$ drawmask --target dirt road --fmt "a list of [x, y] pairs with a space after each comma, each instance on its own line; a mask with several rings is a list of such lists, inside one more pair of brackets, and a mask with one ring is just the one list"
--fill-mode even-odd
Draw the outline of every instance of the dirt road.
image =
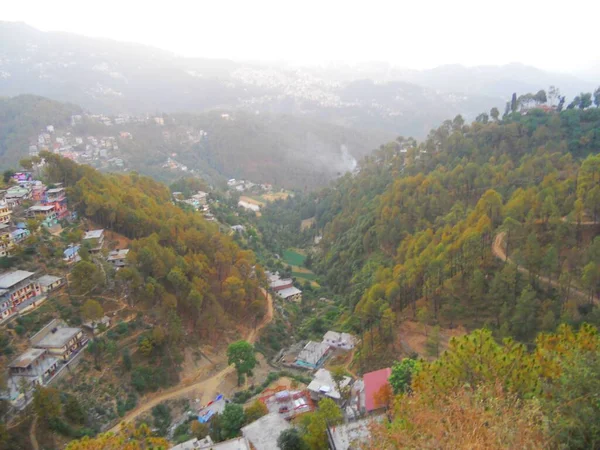
[[36, 433], [37, 417], [35, 417], [32, 423], [29, 434], [30, 441], [32, 448], [32, 450], [39, 450], [39, 446], [36, 437]]
[[[496, 236], [492, 245], [492, 251], [495, 256], [503, 261], [514, 264], [511, 258], [508, 258], [504, 249], [504, 245], [503, 244], [506, 233], [504, 232], [499, 232]], [[589, 301], [589, 295], [581, 291], [571, 287], [569, 291], [569, 295], [574, 295], [582, 299], [582, 300]], [[556, 288], [560, 288], [560, 284], [556, 281], [543, 276], [539, 276], [539, 280], [544, 283], [552, 286]], [[528, 274], [530, 273], [526, 268], [519, 266], [518, 269], [521, 273]], [[595, 299], [594, 302], [598, 302]]]
[[[142, 399], [139, 406], [125, 415], [120, 423], [107, 431], [114, 432], [118, 432], [122, 424], [134, 421], [138, 417], [163, 401], [170, 400], [199, 390], [203, 391], [200, 404], [204, 405], [214, 398], [218, 393], [219, 386], [228, 375], [234, 372], [234, 366], [227, 366], [207, 379], [195, 381], [184, 381], [170, 389], [150, 395]], [[267, 299], [267, 313], [259, 325], [248, 333], [246, 340], [251, 343], [255, 343], [261, 330], [273, 320], [273, 301], [270, 294], [263, 291]]]

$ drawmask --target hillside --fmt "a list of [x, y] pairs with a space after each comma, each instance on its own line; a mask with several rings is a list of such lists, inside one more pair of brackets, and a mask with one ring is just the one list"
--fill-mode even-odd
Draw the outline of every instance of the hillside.
[[[529, 343], [538, 331], [553, 329], [559, 322], [576, 323], [585, 320], [596, 323], [599, 316], [595, 306], [600, 290], [598, 205], [600, 198], [599, 178], [600, 108], [584, 110], [572, 109], [557, 114], [531, 110], [526, 116], [516, 112], [501, 120], [467, 125], [460, 117], [447, 121], [420, 144], [399, 139], [362, 161], [357, 175], [347, 175], [330, 187], [303, 200], [289, 200], [291, 221], [280, 226], [285, 230], [314, 214], [316, 227], [309, 235], [322, 234], [313, 265], [324, 281], [346, 299], [347, 307], [355, 312], [344, 325], [362, 334], [364, 339], [387, 340], [380, 324], [392, 317], [409, 317], [450, 326], [460, 323], [472, 329], [488, 325], [499, 336], [511, 336]], [[494, 238], [500, 232], [506, 233], [500, 243], [513, 263], [505, 264], [491, 251]], [[377, 356], [370, 352], [362, 357], [371, 361]]]
[[0, 98], [0, 168], [16, 167], [20, 159], [28, 156], [29, 146], [37, 142], [37, 137], [40, 132], [45, 130], [47, 125], [54, 124], [57, 128], [70, 126], [71, 115], [81, 113], [81, 108], [74, 105], [57, 102], [41, 97], [25, 95], [13, 98]]

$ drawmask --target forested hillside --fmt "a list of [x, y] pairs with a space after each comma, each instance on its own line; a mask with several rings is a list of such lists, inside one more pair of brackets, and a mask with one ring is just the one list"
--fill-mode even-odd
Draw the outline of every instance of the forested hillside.
[[119, 271], [115, 276], [134, 303], [139, 302], [153, 313], [157, 319], [165, 325], [170, 342], [176, 343], [182, 339], [185, 329], [195, 338], [218, 337], [232, 320], [253, 319], [265, 313], [265, 301], [258, 288], [264, 280], [264, 271], [256, 265], [253, 252], [241, 250], [231, 238], [220, 233], [216, 225], [205, 221], [200, 215], [187, 212], [172, 204], [169, 189], [164, 185], [134, 173], [127, 175], [104, 175], [86, 166], [79, 165], [49, 153], [41, 153], [47, 164], [48, 179], [62, 182], [68, 187], [69, 197], [80, 216], [88, 218], [98, 225], [115, 231], [133, 239], [129, 256], [130, 266]]
[[[313, 234], [323, 233], [314, 266], [330, 287], [345, 298], [348, 310], [345, 326], [362, 334], [365, 342], [375, 342], [365, 359], [385, 358], [385, 349], [394, 340], [393, 326], [405, 316], [453, 327], [459, 322], [471, 329], [488, 325], [499, 336], [511, 336], [530, 343], [540, 330], [553, 331], [558, 323], [598, 322], [596, 303], [600, 289], [600, 228], [597, 223], [600, 197], [600, 108], [577, 109], [575, 104], [563, 113], [533, 110], [525, 114], [515, 112], [493, 121], [486, 115], [469, 125], [459, 116], [434, 130], [422, 144], [400, 138], [364, 160], [357, 175], [347, 175], [332, 186], [302, 202], [291, 199], [294, 223], [281, 225], [286, 230], [314, 213], [317, 227]], [[507, 254], [508, 264], [500, 259]]]

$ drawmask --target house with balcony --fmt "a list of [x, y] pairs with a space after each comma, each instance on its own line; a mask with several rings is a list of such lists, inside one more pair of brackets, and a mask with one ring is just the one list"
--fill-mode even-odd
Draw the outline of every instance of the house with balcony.
[[12, 212], [7, 203], [5, 200], [1, 200], [3, 201], [0, 201], [0, 224], [8, 224], [10, 221], [12, 216]]
[[29, 382], [34, 385], [45, 385], [54, 375], [57, 372], [59, 365], [58, 359], [51, 355], [44, 349], [30, 348], [14, 360], [9, 365], [9, 377], [24, 377], [28, 378]]
[[36, 299], [42, 294], [40, 286], [34, 278], [34, 273], [21, 270], [16, 270], [0, 275], [0, 320], [4, 320], [16, 312], [30, 307], [35, 304]]
[[69, 327], [62, 321], [58, 319], [54, 319], [35, 335], [30, 340], [32, 347], [47, 350], [48, 354], [55, 357], [62, 362], [68, 362], [87, 344], [88, 339], [81, 328], [73, 327]]
[[39, 221], [41, 226], [48, 228], [50, 228], [58, 224], [58, 215], [56, 209], [54, 205], [36, 205], [29, 208], [25, 214], [29, 217], [34, 218]]
[[49, 189], [45, 192], [45, 196], [42, 202], [45, 205], [54, 205], [58, 220], [62, 220], [66, 218], [69, 214], [67, 206], [67, 201], [66, 192], [63, 187], [54, 187], [56, 188]]

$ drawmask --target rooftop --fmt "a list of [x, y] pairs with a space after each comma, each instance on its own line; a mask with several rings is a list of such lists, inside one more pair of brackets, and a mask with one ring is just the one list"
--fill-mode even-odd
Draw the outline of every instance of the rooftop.
[[365, 389], [365, 404], [367, 412], [380, 408], [381, 406], [375, 402], [375, 396], [383, 386], [389, 383], [388, 380], [391, 374], [391, 367], [367, 373], [363, 377]]
[[129, 249], [120, 249], [122, 250], [117, 250], [111, 251], [108, 255], [107, 259], [108, 261], [124, 259], [127, 255], [129, 253]]
[[[341, 398], [340, 394], [330, 372], [328, 370], [321, 368], [314, 374], [314, 378], [308, 386], [308, 391], [318, 392], [321, 394], [337, 400]], [[339, 385], [343, 388], [348, 386], [351, 381], [350, 377], [346, 376]]]
[[48, 189], [47, 192], [46, 190], [47, 194], [54, 194], [64, 192], [65, 190], [64, 188], [61, 187], [59, 188]]
[[25, 352], [23, 353], [9, 364], [9, 367], [14, 368], [25, 368], [27, 367], [47, 351], [43, 349], [30, 348]]
[[277, 294], [283, 298], [285, 299], [298, 294], [301, 294], [302, 292], [301, 290], [296, 288], [292, 286], [292, 287], [280, 290]]
[[63, 279], [60, 277], [55, 276], [51, 275], [45, 275], [37, 279], [37, 282], [42, 286], [47, 287]]
[[269, 413], [241, 429], [243, 435], [253, 445], [256, 450], [280, 450], [277, 444], [277, 440], [280, 434], [285, 430], [291, 428], [287, 421], [275, 413]]
[[83, 238], [84, 240], [91, 239], [98, 239], [102, 237], [104, 232], [104, 229], [97, 229], [99, 230], [94, 230], [88, 231], [86, 232]]
[[347, 344], [354, 344], [355, 340], [354, 336], [348, 333], [341, 333], [333, 331], [327, 331], [324, 336], [322, 340], [328, 341]]
[[298, 355], [297, 360], [301, 360], [311, 364], [316, 365], [320, 361], [324, 354], [328, 351], [329, 347], [327, 344], [320, 342], [309, 341]]
[[329, 434], [335, 450], [347, 450], [357, 448], [361, 448], [361, 444], [369, 443], [368, 442], [370, 435], [369, 425], [375, 421], [372, 419], [365, 419], [340, 425], [329, 428]]
[[37, 343], [35, 347], [48, 348], [59, 348], [65, 345], [82, 330], [79, 328], [75, 328], [68, 327], [64, 328], [59, 328], [54, 332], [50, 332]]
[[30, 206], [29, 211], [36, 212], [42, 212], [49, 211], [55, 208], [55, 206], [53, 205], [35, 205], [31, 207]]
[[15, 285], [29, 278], [35, 273], [21, 270], [17, 270], [0, 275], [0, 289], [9, 289]]
[[292, 284], [293, 282], [294, 281], [290, 278], [282, 279], [277, 278], [271, 281], [270, 279], [270, 288], [275, 289], [282, 286], [286, 286]]
[[250, 449], [245, 438], [241, 437], [221, 442], [215, 444], [209, 436], [201, 440], [193, 439], [170, 448], [170, 450], [204, 450], [202, 449], [211, 450], [248, 450]]

